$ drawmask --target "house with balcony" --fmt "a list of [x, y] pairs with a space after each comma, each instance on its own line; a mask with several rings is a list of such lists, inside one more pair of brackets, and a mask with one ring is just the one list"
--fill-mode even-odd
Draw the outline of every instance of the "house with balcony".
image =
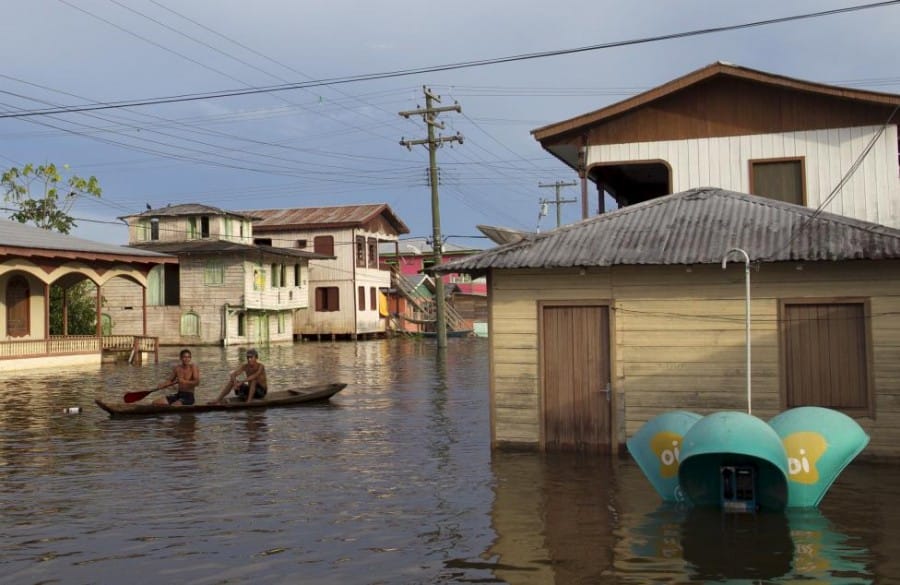
[[308, 311], [294, 313], [293, 333], [300, 338], [362, 338], [388, 334], [390, 327], [384, 292], [392, 287], [391, 270], [379, 262], [380, 245], [398, 241], [399, 235], [408, 233], [409, 229], [387, 204], [360, 204], [339, 206], [251, 210], [242, 213], [253, 217], [253, 243], [275, 249], [318, 254], [309, 261]]
[[[253, 244], [253, 216], [198, 204], [180, 204], [122, 217], [129, 225], [129, 245], [134, 248], [170, 254], [178, 258], [178, 265], [160, 267], [149, 272], [146, 296], [148, 327], [164, 344], [181, 345], [214, 344], [261, 344], [293, 341], [293, 325], [297, 314], [305, 312], [309, 305], [309, 262], [329, 260], [330, 255], [304, 250]], [[110, 308], [116, 330], [129, 331], [137, 326], [127, 305]], [[131, 294], [136, 303], [140, 291], [132, 289]], [[129, 298], [120, 289], [117, 298]]]

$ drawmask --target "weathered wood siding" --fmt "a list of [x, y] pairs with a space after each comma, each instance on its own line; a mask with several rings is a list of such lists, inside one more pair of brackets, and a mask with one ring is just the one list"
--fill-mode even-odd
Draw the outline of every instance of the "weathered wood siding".
[[[390, 288], [390, 271], [356, 266], [356, 236], [386, 240], [396, 239], [396, 235], [384, 221], [373, 222], [372, 230], [363, 230], [358, 228], [309, 230], [286, 229], [282, 231], [266, 230], [265, 237], [271, 237], [274, 246], [293, 247], [299, 239], [307, 241], [306, 251], [314, 251], [314, 241], [317, 236], [333, 236], [335, 260], [313, 260], [309, 261], [308, 284], [308, 310], [294, 312], [294, 332], [299, 335], [348, 335], [385, 332], [386, 320], [380, 317], [377, 307], [370, 307], [370, 288]], [[315, 291], [317, 287], [338, 287], [340, 311], [316, 312]], [[365, 307], [358, 307], [357, 289], [360, 285], [365, 287]]]
[[[817, 209], [837, 185], [880, 130], [880, 125], [782, 133], [601, 145], [588, 147], [587, 166], [637, 161], [665, 161], [671, 168], [672, 192], [676, 193], [697, 187], [712, 186], [746, 193], [750, 192], [750, 160], [804, 157], [806, 205]], [[900, 228], [900, 180], [898, 176], [897, 127], [890, 124], [880, 136], [860, 166], [840, 192], [825, 208], [828, 212]]]
[[[718, 266], [670, 267], [620, 267], [588, 270], [584, 276], [573, 270], [546, 271], [530, 270], [495, 271], [491, 276], [492, 434], [494, 444], [525, 444], [537, 446], [540, 436], [540, 379], [538, 347], [538, 301], [611, 299], [614, 334], [611, 352], [615, 435], [620, 445], [651, 417], [671, 409], [687, 409], [703, 414], [721, 410], [746, 410], [744, 291], [744, 265], [737, 262], [724, 271]], [[900, 286], [900, 262], [849, 262], [766, 265], [751, 273], [753, 414], [766, 420], [781, 411], [778, 318], [779, 299], [819, 298], [828, 300], [848, 297], [869, 299], [872, 318], [868, 324], [871, 341], [876, 416], [857, 419], [873, 439], [866, 453], [877, 455], [900, 455]]]

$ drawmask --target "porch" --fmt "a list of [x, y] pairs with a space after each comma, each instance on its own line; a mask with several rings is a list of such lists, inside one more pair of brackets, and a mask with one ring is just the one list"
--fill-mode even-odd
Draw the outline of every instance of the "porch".
[[[61, 356], [96, 355], [101, 356], [105, 354], [128, 354], [128, 361], [140, 366], [144, 354], [153, 354], [154, 363], [158, 363], [159, 347], [158, 337], [126, 335], [106, 335], [102, 336], [86, 335], [54, 335], [44, 339], [31, 339], [0, 341], [0, 360], [51, 358]], [[47, 364], [56, 362], [56, 360], [49, 360]]]

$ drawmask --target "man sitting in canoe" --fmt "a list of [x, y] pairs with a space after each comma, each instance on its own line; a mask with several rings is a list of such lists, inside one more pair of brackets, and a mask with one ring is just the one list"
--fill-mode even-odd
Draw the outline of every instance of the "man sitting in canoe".
[[[267, 378], [264, 364], [258, 361], [258, 354], [256, 349], [249, 349], [246, 353], [247, 363], [243, 364], [231, 373], [228, 382], [213, 403], [220, 403], [229, 392], [233, 391], [242, 400], [248, 402], [253, 398], [258, 399], [264, 398], [267, 392]], [[245, 376], [243, 380], [237, 380], [238, 376], [243, 373]]]
[[154, 401], [153, 405], [191, 405], [195, 404], [194, 391], [200, 382], [200, 376], [199, 367], [191, 362], [193, 353], [188, 349], [183, 349], [180, 353], [181, 363], [175, 366], [166, 382], [158, 384], [157, 389], [162, 389], [173, 385], [177, 386], [177, 392], [166, 396], [165, 398]]

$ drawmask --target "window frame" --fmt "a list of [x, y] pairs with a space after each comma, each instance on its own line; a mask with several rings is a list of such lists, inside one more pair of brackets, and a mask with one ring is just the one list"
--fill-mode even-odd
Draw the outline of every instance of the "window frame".
[[[778, 298], [779, 393], [780, 405], [783, 410], [800, 406], [821, 406], [834, 409], [855, 418], [864, 417], [875, 419], [874, 348], [871, 316], [870, 299], [866, 297], [806, 297], [802, 298]], [[829, 406], [818, 404], [794, 404], [791, 399], [790, 376], [789, 369], [792, 365], [789, 358], [790, 350], [788, 346], [789, 334], [788, 307], [800, 305], [859, 305], [862, 309], [862, 325], [863, 357], [860, 365], [866, 369], [864, 380], [865, 387], [859, 397], [863, 399], [864, 405], [860, 407]]]
[[795, 203], [792, 201], [786, 201], [783, 199], [777, 199], [768, 195], [757, 193], [757, 177], [754, 169], [767, 165], [772, 165], [788, 163], [797, 163], [799, 174], [800, 189], [798, 205], [807, 206], [807, 187], [805, 157], [801, 156], [795, 157], [784, 157], [757, 159], [748, 159], [748, 168], [749, 193], [774, 200], [789, 203]]

